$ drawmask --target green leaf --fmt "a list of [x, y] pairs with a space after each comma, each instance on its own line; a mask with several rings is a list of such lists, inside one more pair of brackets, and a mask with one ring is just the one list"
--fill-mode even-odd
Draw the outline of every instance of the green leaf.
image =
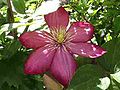
[[111, 83], [108, 89], [109, 90], [120, 90], [120, 83], [119, 83], [115, 80], [114, 79], [111, 75], [110, 79], [111, 77]]
[[77, 62], [79, 66], [85, 65], [86, 64], [90, 64], [91, 63], [93, 59], [82, 57], [78, 56], [76, 59]]
[[120, 60], [115, 66], [114, 70], [114, 74], [110, 74], [110, 76], [120, 84]]
[[2, 55], [3, 58], [5, 59], [9, 58], [8, 59], [12, 57], [10, 56], [13, 56], [21, 46], [20, 42], [16, 40], [13, 41], [6, 46], [3, 50]]
[[13, 4], [13, 5], [15, 9], [18, 13], [25, 14], [25, 1], [23, 0], [12, 0]]
[[88, 3], [88, 0], [80, 0], [79, 2], [85, 5]]
[[6, 4], [7, 4], [7, 0], [0, 0], [1, 4], [2, 2]]
[[[24, 88], [29, 88], [27, 89], [29, 90], [43, 90], [43, 83], [41, 78], [38, 79], [40, 80], [36, 80], [36, 77], [33, 75], [29, 76], [26, 76], [23, 80], [23, 84], [20, 86], [22, 86], [22, 89], [24, 84]], [[26, 89], [25, 89], [25, 90], [26, 90]]]
[[23, 61], [26, 57], [27, 56], [23, 53], [17, 52], [15, 55], [10, 58], [7, 58], [10, 60], [5, 59], [7, 60], [1, 60], [0, 63], [0, 88], [1, 86], [4, 82], [6, 82], [10, 85], [8, 86], [13, 86], [18, 87], [20, 83], [21, 85], [22, 83], [22, 78], [24, 77], [23, 72], [22, 68], [23, 70]]
[[[8, 88], [14, 87], [17, 89], [11, 89], [14, 90], [43, 90], [43, 84], [41, 79], [40, 76], [38, 81], [38, 78], [33, 75], [34, 76], [31, 76], [25, 75], [23, 71], [24, 65], [23, 65], [26, 58], [27, 58], [28, 54], [25, 52], [19, 51], [15, 53], [11, 58], [4, 60], [0, 60], [0, 87], [4, 86], [5, 83], [7, 83]], [[8, 90], [10, 89], [6, 89], [4, 90]], [[1, 90], [1, 87], [0, 89]]]
[[114, 70], [115, 74], [116, 73], [120, 71], [120, 61], [117, 61], [119, 62], [115, 65]]
[[0, 4], [3, 2], [0, 0]]
[[117, 64], [120, 59], [119, 56], [120, 58], [120, 52], [119, 54], [120, 48], [120, 38], [116, 39], [114, 39], [104, 44], [103, 46], [107, 51], [107, 53], [103, 56], [99, 58], [96, 59], [101, 66], [109, 72], [114, 73], [114, 68], [116, 64]]
[[95, 65], [87, 64], [89, 65], [85, 65], [79, 68], [76, 73], [71, 82], [69, 88], [68, 86], [68, 90], [103, 90], [101, 89], [105, 90], [106, 87], [107, 89], [110, 83], [109, 77], [108, 79], [107, 77], [102, 79], [103, 78], [99, 78], [102, 77], [103, 72], [101, 68]]
[[91, 79], [86, 82], [80, 84], [73, 88], [67, 90], [105, 90], [109, 87], [110, 83], [110, 79], [108, 77], [102, 78], [95, 77]]
[[120, 16], [119, 16], [115, 18], [114, 21], [114, 30], [115, 36], [117, 33], [117, 36], [120, 32]]
[[1, 90], [12, 90], [10, 86], [9, 86], [7, 82], [5, 82], [0, 89]]

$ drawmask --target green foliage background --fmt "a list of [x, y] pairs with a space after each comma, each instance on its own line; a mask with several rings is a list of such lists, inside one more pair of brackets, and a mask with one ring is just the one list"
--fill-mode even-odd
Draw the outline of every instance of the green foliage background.
[[[118, 0], [71, 0], [67, 2], [69, 3], [63, 5], [70, 14], [70, 16], [71, 22], [76, 21], [85, 21], [89, 22], [93, 24], [95, 28], [95, 34], [93, 40], [92, 38], [92, 42], [102, 46], [107, 50], [107, 54], [101, 57], [96, 59], [92, 59], [79, 57], [76, 58], [79, 65], [79, 67], [69, 86], [66, 90], [120, 90], [120, 1]], [[31, 51], [30, 49], [26, 49], [22, 46], [18, 40], [19, 35], [24, 32], [32, 30], [37, 30], [47, 29], [46, 26], [45, 22], [40, 23], [40, 22], [41, 21], [37, 22], [37, 27], [35, 25], [37, 20], [33, 18], [30, 16], [34, 15], [36, 9], [40, 6], [43, 1], [44, 0], [13, 0], [12, 4], [14, 8], [13, 12], [11, 6], [9, 6], [10, 0], [0, 0], [0, 90], [43, 90], [44, 88], [43, 80], [42, 75], [26, 75], [23, 73], [24, 63], [27, 57]], [[41, 20], [42, 15], [37, 14]], [[36, 28], [33, 29], [33, 27], [36, 27]]]

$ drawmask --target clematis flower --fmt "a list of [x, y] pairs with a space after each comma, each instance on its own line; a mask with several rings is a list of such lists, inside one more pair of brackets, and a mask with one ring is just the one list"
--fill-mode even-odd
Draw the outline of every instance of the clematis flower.
[[97, 45], [93, 44], [89, 42], [93, 36], [94, 32], [94, 28], [93, 27], [90, 23], [86, 22], [75, 22], [68, 28], [70, 29], [65, 28], [68, 26], [69, 18], [68, 12], [62, 7], [58, 7], [57, 11], [50, 13], [44, 16], [46, 22], [48, 26], [50, 31], [49, 33], [45, 31], [36, 31], [26, 32], [22, 34], [19, 38], [19, 39], [23, 46], [24, 46], [27, 48], [33, 48], [34, 50], [32, 54], [30, 55], [25, 64], [24, 72], [27, 74], [41, 74], [47, 71], [49, 71], [55, 78], [57, 80], [63, 85], [66, 87], [68, 86], [72, 78], [75, 73], [77, 66], [77, 65], [74, 59], [74, 54], [76, 54], [84, 57], [95, 58], [102, 56], [102, 55], [107, 52], [102, 48]]

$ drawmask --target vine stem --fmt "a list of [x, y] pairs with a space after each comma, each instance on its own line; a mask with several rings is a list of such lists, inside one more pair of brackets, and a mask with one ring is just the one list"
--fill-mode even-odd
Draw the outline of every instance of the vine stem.
[[11, 1], [9, 0], [7, 0], [8, 9], [7, 10], [8, 17], [7, 18], [9, 23], [13, 23], [14, 21], [14, 17], [12, 9]]
[[[8, 9], [7, 10], [7, 17], [8, 23], [14, 23], [14, 15], [12, 9], [11, 0], [7, 0]], [[13, 35], [14, 39], [17, 39], [17, 29], [16, 29], [11, 32], [9, 33], [12, 34], [12, 37]]]

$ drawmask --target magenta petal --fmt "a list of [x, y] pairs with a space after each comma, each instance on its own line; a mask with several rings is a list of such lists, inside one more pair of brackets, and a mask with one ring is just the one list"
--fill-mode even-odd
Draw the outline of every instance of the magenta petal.
[[77, 64], [76, 66], [76, 62], [75, 62], [73, 57], [72, 56], [65, 48], [62, 47], [58, 48], [58, 49], [54, 57], [53, 61], [51, 65], [50, 71], [53, 76], [63, 85], [66, 87], [68, 86], [76, 70]]
[[49, 27], [50, 28], [55, 28], [60, 29], [58, 28], [62, 27], [66, 28], [68, 24], [69, 20], [69, 16], [67, 11], [62, 7], [61, 7], [59, 8], [58, 9], [58, 10], [49, 14], [48, 14], [44, 16], [45, 20]]
[[50, 43], [50, 38], [48, 37], [49, 35], [47, 33], [39, 31], [34, 31], [30, 32], [26, 32], [22, 34], [19, 38], [19, 39], [22, 44], [23, 45], [27, 48], [31, 48], [35, 49], [45, 45], [49, 43]]
[[89, 40], [93, 37], [94, 30], [93, 26], [89, 23], [85, 22], [74, 22], [71, 26], [68, 31], [69, 32], [72, 34], [71, 38], [71, 42], [85, 42]]
[[106, 53], [106, 51], [101, 47], [97, 45], [88, 43], [71, 43], [67, 44], [68, 49], [70, 50], [75, 54], [77, 54], [84, 57], [95, 58], [99, 57]]
[[45, 47], [41, 47], [43, 48], [40, 48], [34, 51], [29, 57], [26, 63], [25, 64], [24, 72], [27, 74], [40, 74], [44, 72], [50, 68], [50, 65], [52, 61], [55, 51], [55, 48]]

